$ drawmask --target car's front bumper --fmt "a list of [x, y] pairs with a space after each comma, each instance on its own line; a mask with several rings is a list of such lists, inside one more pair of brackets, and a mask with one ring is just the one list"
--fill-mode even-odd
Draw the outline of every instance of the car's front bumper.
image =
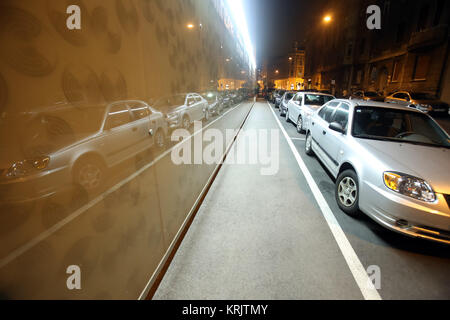
[[0, 180], [0, 204], [20, 204], [50, 197], [72, 186], [72, 177], [68, 166], [42, 172], [29, 176], [19, 178]]
[[437, 200], [432, 203], [428, 203], [410, 198], [376, 186], [370, 183], [366, 182], [365, 187], [360, 196], [360, 209], [380, 224], [394, 231], [410, 236], [450, 244], [450, 215], [449, 204], [446, 200], [444, 195], [437, 193]]

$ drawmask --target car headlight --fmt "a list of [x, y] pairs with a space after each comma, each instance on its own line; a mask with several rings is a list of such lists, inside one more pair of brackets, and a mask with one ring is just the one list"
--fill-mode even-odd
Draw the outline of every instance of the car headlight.
[[4, 176], [8, 178], [12, 178], [25, 176], [44, 169], [48, 167], [50, 159], [48, 156], [43, 156], [32, 159], [18, 161], [12, 164], [9, 168], [4, 171]]
[[412, 176], [396, 172], [384, 172], [384, 182], [387, 187], [392, 190], [401, 194], [420, 200], [428, 202], [433, 202], [436, 200], [436, 196], [430, 185], [422, 179]]

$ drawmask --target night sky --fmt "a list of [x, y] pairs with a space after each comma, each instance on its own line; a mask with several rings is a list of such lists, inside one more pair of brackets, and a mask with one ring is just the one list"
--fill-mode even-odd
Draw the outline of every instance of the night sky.
[[318, 18], [320, 19], [320, 8], [324, 5], [325, 0], [242, 0], [247, 20], [251, 40], [256, 51], [256, 62], [259, 66], [264, 59], [270, 58], [286, 54], [290, 52], [294, 40], [302, 41], [308, 26], [316, 22]]

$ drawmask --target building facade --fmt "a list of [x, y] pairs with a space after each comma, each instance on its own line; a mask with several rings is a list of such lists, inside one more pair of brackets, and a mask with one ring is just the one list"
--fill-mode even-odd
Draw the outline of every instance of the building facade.
[[[385, 95], [398, 90], [405, 90], [426, 92], [442, 98], [449, 99], [449, 86], [447, 80], [449, 35], [448, 28], [449, 22], [450, 2], [443, 0], [421, 0], [413, 2], [404, 0], [393, 1], [389, 0], [368, 1], [364, 0], [345, 0], [323, 8], [323, 12], [333, 12], [333, 20], [327, 25], [320, 25], [309, 34], [306, 42], [307, 62], [306, 77], [311, 88], [334, 90], [337, 95], [343, 95], [357, 89], [377, 91]], [[366, 23], [368, 16], [366, 12], [368, 5], [377, 5], [381, 10], [381, 29], [369, 30]]]

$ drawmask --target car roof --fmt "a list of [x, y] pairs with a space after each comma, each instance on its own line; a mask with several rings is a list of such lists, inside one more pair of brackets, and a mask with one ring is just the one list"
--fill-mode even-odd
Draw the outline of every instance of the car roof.
[[309, 91], [303, 91], [300, 93], [305, 94], [311, 94], [318, 95], [333, 96], [332, 94], [324, 93], [325, 92]]
[[422, 113], [421, 111], [397, 104], [382, 102], [372, 101], [368, 101], [356, 99], [335, 99], [330, 101], [340, 102], [344, 102], [354, 107], [361, 106], [378, 107], [394, 109], [401, 110], [406, 110], [415, 112]]

